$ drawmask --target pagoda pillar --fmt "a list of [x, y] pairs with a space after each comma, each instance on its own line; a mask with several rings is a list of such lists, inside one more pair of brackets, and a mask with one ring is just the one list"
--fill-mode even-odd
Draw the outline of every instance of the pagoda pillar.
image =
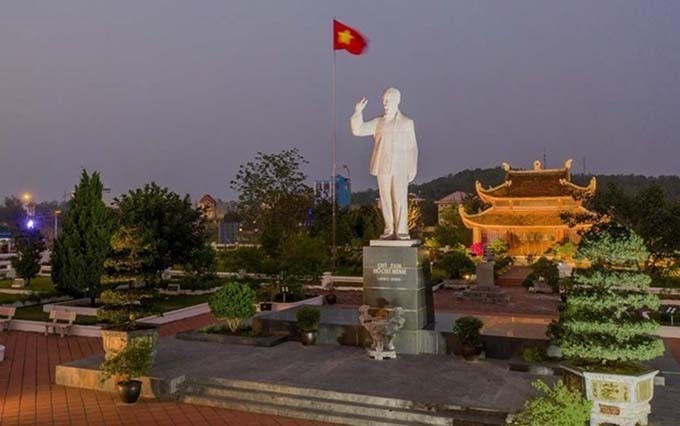
[[476, 227], [474, 227], [472, 231], [472, 240], [473, 244], [478, 243], [482, 241], [482, 233], [480, 228]]

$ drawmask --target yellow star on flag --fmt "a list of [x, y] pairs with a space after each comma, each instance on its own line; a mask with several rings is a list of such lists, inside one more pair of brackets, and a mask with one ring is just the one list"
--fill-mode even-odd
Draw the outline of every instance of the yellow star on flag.
[[345, 30], [341, 32], [338, 32], [338, 43], [345, 44], [349, 45], [354, 37], [351, 32], [352, 31], [346, 30]]

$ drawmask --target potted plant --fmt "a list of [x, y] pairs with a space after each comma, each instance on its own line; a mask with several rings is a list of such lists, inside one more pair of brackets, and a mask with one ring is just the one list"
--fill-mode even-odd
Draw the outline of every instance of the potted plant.
[[141, 393], [142, 382], [136, 379], [148, 375], [153, 362], [152, 353], [152, 346], [149, 340], [137, 339], [132, 341], [123, 349], [107, 359], [100, 366], [100, 381], [104, 382], [113, 376], [117, 380], [116, 384], [121, 400], [125, 403], [131, 404], [137, 401]]
[[300, 332], [303, 345], [314, 345], [316, 341], [317, 337], [321, 313], [319, 309], [309, 306], [303, 306], [296, 312], [297, 326]]
[[159, 336], [156, 326], [136, 323], [138, 316], [146, 312], [143, 303], [144, 299], [151, 298], [150, 294], [132, 290], [118, 291], [108, 290], [103, 292], [100, 297], [103, 306], [97, 310], [97, 319], [107, 324], [101, 328], [102, 341], [106, 359], [110, 358], [123, 349], [132, 341], [140, 339], [149, 341], [152, 349], [152, 357], [155, 356], [155, 348]]
[[483, 322], [478, 318], [471, 316], [465, 316], [457, 319], [454, 324], [453, 329], [453, 333], [459, 340], [462, 346], [462, 354], [465, 359], [469, 361], [477, 359], [482, 351], [482, 346], [480, 330], [483, 326]]
[[659, 325], [651, 319], [638, 313], [643, 309], [657, 310], [660, 303], [658, 297], [646, 291], [652, 279], [640, 267], [648, 260], [649, 255], [642, 239], [631, 230], [618, 224], [610, 222], [596, 225], [583, 235], [575, 257], [586, 262], [591, 266], [573, 271], [573, 283], [565, 307], [560, 313], [560, 323], [562, 331], [559, 341], [562, 353], [569, 361], [564, 367], [566, 384], [581, 391], [593, 404], [590, 423], [646, 424], [651, 408], [649, 401], [653, 398], [654, 377], [658, 372], [640, 363], [663, 355], [664, 346], [660, 339], [652, 335]]
[[227, 326], [232, 333], [237, 333], [243, 321], [251, 318], [256, 312], [256, 293], [249, 285], [235, 282], [232, 282], [225, 285], [212, 295], [208, 301], [210, 309], [215, 317], [226, 322]]

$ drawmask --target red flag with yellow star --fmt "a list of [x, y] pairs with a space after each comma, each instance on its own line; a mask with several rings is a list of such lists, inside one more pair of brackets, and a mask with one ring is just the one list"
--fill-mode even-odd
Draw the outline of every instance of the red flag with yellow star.
[[355, 55], [361, 55], [364, 51], [367, 45], [367, 39], [358, 31], [336, 20], [333, 20], [333, 42], [334, 50], [346, 50]]

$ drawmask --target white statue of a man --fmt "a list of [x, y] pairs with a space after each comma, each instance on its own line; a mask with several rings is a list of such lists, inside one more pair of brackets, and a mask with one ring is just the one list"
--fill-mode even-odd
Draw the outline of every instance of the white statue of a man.
[[355, 105], [355, 111], [351, 118], [351, 128], [354, 136], [374, 136], [374, 147], [370, 165], [370, 174], [377, 177], [382, 212], [385, 224], [384, 232], [379, 239], [397, 239], [406, 240], [410, 239], [408, 227], [408, 184], [416, 177], [418, 153], [413, 120], [403, 115], [399, 110], [400, 92], [394, 88], [389, 88], [384, 93], [383, 97], [384, 115], [366, 122], [363, 119], [363, 111], [367, 103], [367, 99], [363, 98]]

